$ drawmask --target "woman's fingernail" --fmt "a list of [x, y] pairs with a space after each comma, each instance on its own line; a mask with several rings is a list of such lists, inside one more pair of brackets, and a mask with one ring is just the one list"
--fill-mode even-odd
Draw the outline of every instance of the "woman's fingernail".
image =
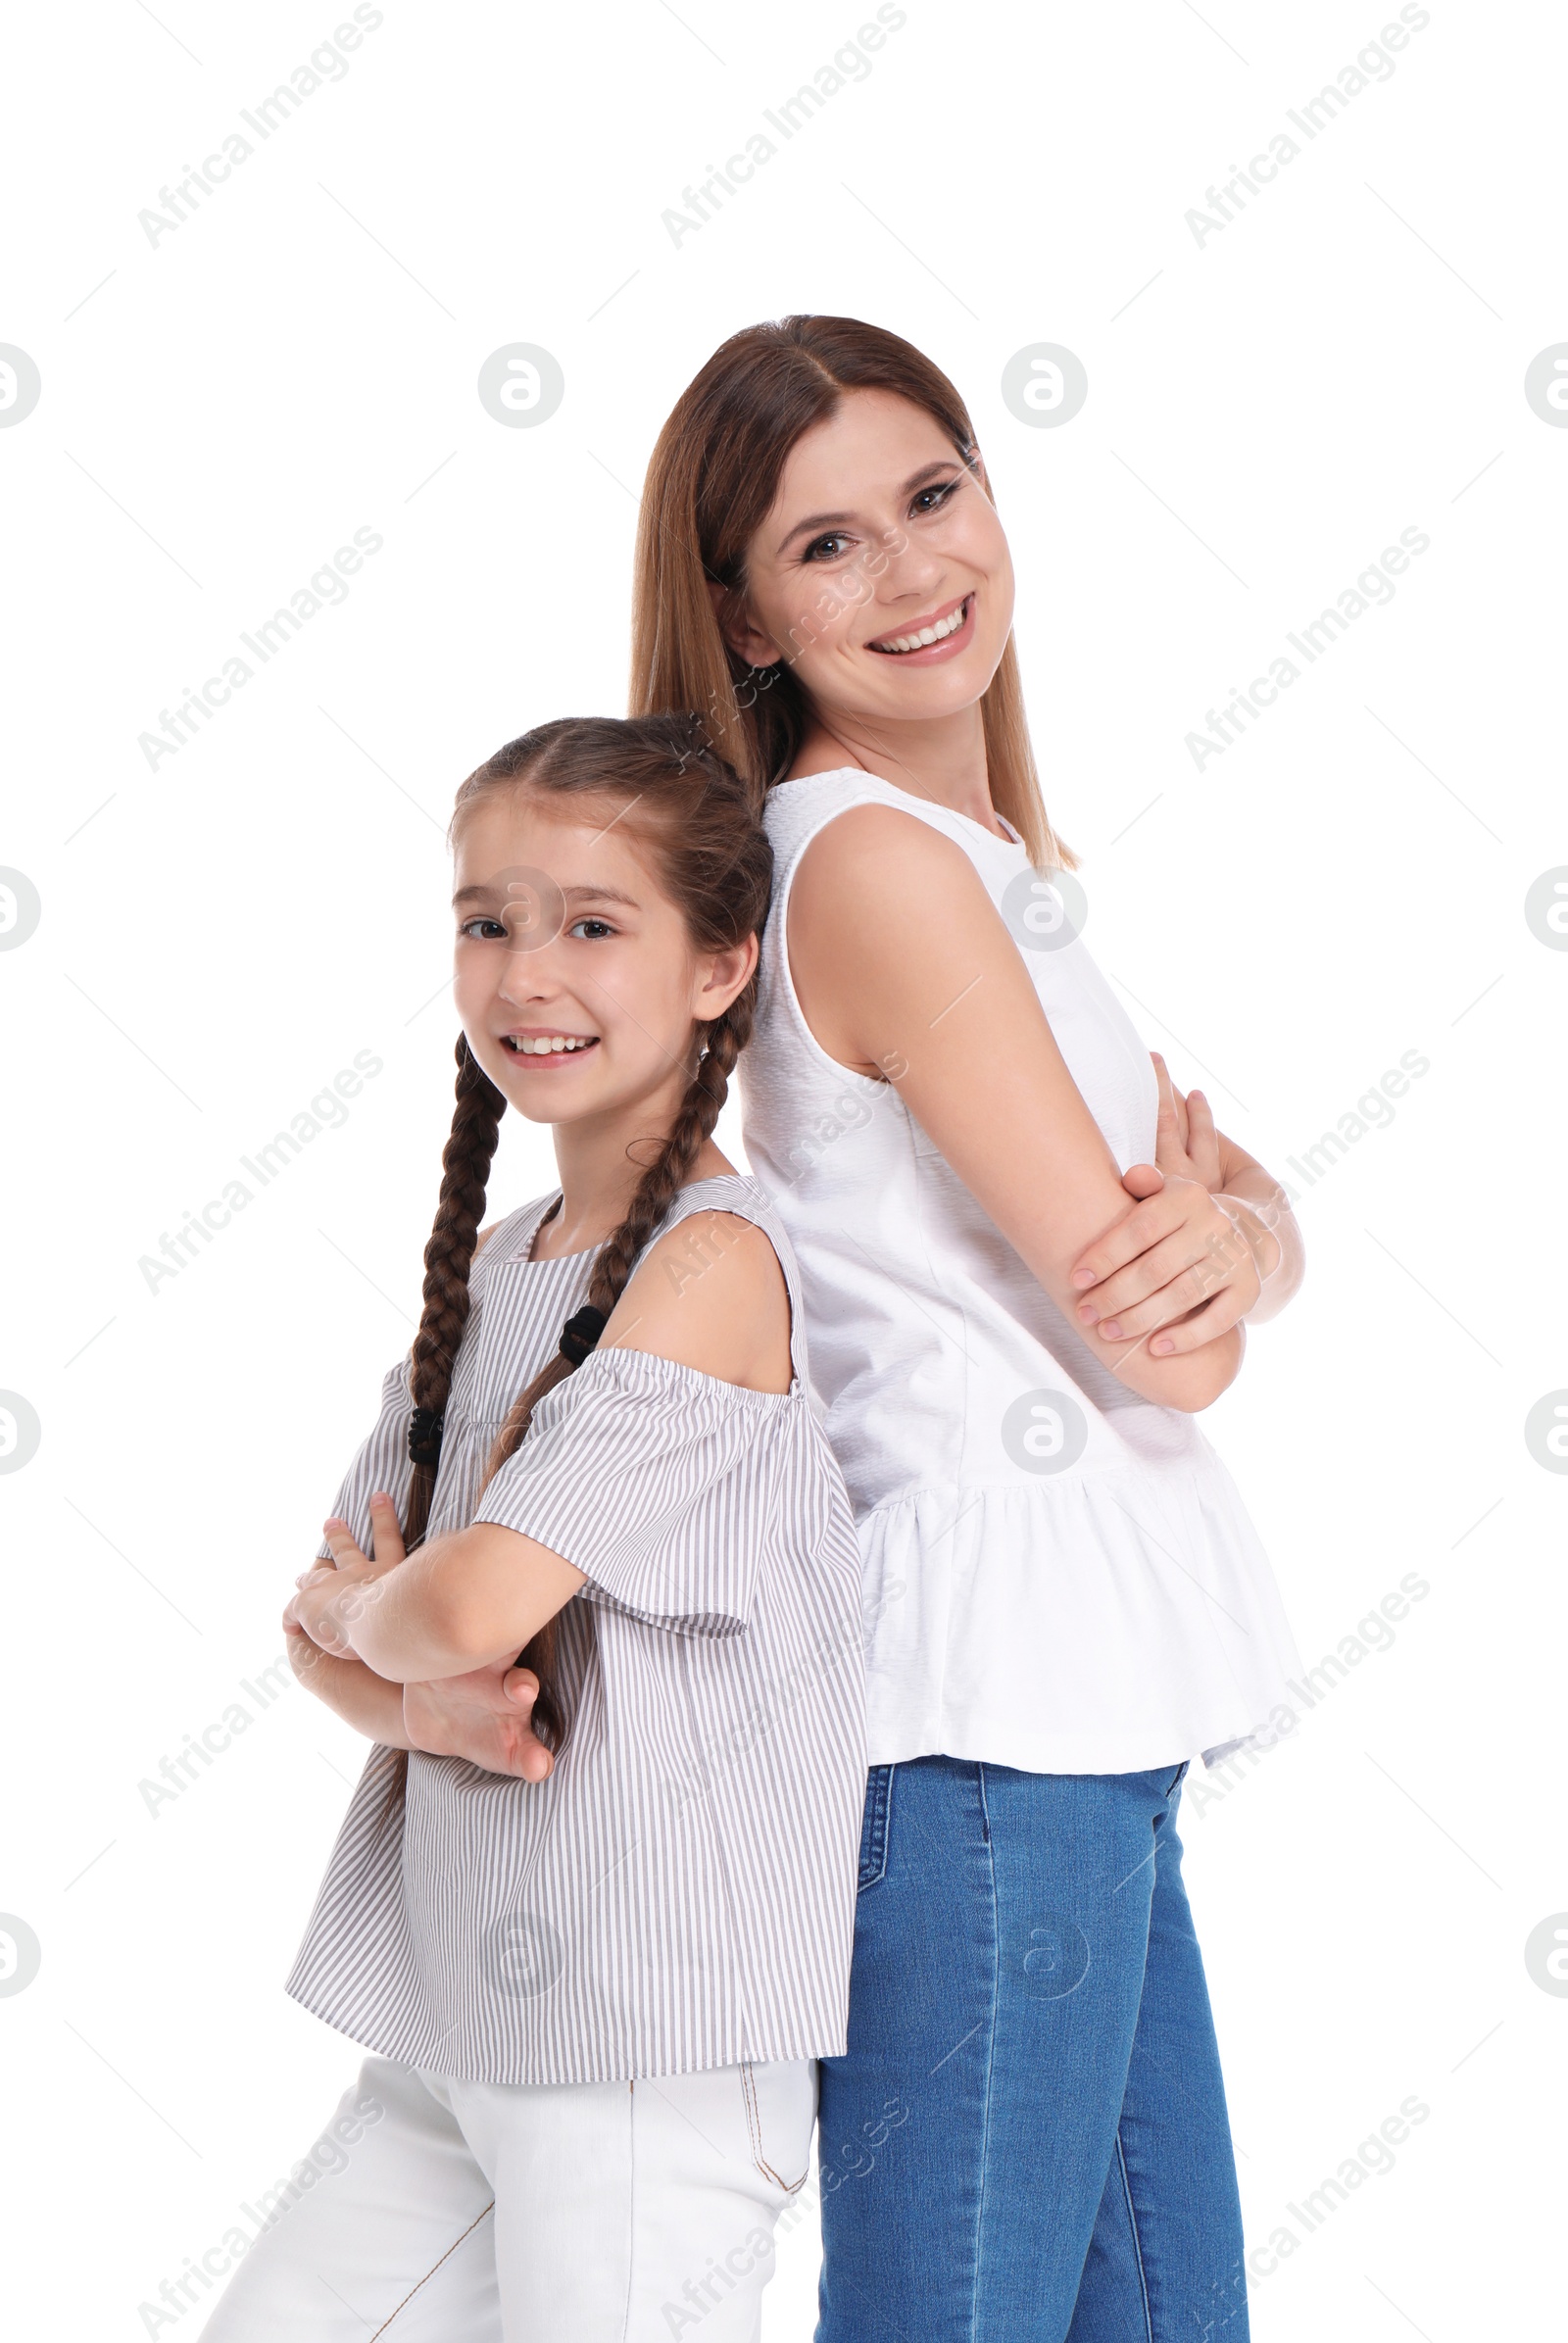
[[1080, 1268], [1073, 1273], [1073, 1284], [1080, 1289], [1084, 1289], [1096, 1283], [1096, 1273], [1090, 1268]]
[[1152, 1343], [1151, 1348], [1154, 1354], [1163, 1355], [1171, 1353], [1175, 1347], [1174, 1342], [1169, 1339], [1160, 1339]]
[[1113, 1341], [1119, 1339], [1121, 1331], [1118, 1321], [1108, 1320], [1102, 1323], [1101, 1331], [1105, 1338]]
[[1093, 1306], [1086, 1303], [1080, 1303], [1078, 1310], [1078, 1314], [1081, 1321], [1086, 1324], [1093, 1324], [1096, 1317], [1096, 1312]]

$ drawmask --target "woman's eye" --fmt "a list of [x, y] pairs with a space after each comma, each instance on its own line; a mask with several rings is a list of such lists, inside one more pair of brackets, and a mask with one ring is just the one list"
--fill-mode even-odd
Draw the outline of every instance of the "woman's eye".
[[836, 561], [844, 558], [842, 549], [848, 546], [849, 539], [841, 532], [830, 532], [811, 543], [807, 549], [803, 558], [806, 561]]
[[479, 916], [461, 924], [458, 932], [461, 937], [466, 937], [475, 941], [505, 940], [508, 932], [503, 923], [486, 916]]
[[567, 932], [572, 936], [588, 940], [601, 940], [615, 933], [613, 927], [606, 920], [589, 916], [573, 924]]
[[939, 484], [917, 493], [913, 501], [912, 509], [917, 512], [931, 513], [940, 510], [956, 491], [960, 482], [956, 480]]

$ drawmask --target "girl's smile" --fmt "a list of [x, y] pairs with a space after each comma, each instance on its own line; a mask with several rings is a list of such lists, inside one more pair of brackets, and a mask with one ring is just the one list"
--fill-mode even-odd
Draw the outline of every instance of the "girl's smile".
[[530, 1068], [563, 1066], [598, 1046], [598, 1035], [564, 1035], [549, 1028], [518, 1027], [497, 1037], [505, 1049], [527, 1062]]

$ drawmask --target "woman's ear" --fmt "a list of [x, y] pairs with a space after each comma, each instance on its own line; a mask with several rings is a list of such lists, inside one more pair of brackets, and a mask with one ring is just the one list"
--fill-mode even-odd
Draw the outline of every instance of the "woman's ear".
[[744, 603], [729, 589], [710, 577], [706, 582], [721, 636], [727, 647], [752, 666], [771, 665], [784, 655], [754, 622]]

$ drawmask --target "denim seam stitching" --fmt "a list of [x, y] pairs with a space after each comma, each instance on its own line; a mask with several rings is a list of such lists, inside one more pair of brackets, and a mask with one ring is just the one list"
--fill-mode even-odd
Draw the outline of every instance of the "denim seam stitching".
[[981, 2286], [981, 2252], [986, 2207], [986, 2178], [989, 2163], [989, 2141], [993, 2096], [993, 2080], [1000, 1986], [1000, 1932], [998, 1920], [994, 1850], [985, 1797], [984, 1763], [977, 1764], [976, 1775], [980, 1806], [985, 1826], [985, 1842], [990, 1883], [993, 1947], [993, 1967], [980, 2147], [980, 2185], [978, 2193], [972, 2265], [973, 2276], [969, 2325], [970, 2343], [976, 2343]]
[[1129, 2221], [1144, 2311], [1147, 2343], [1153, 2343], [1152, 2313], [1140, 2235], [1120, 2130], [1118, 2124], [1115, 2151]]
[[857, 1882], [857, 1896], [862, 1894], [883, 1880], [887, 1870], [894, 1765], [869, 1767], [867, 1778], [867, 1791], [862, 1826], [861, 1854]]
[[621, 2343], [630, 2343], [630, 2319], [636, 2270], [636, 2226], [638, 2212], [638, 2150], [640, 2125], [635, 2091], [635, 2076], [628, 2079], [627, 2119], [628, 2134], [628, 2180], [626, 2214], [626, 2287], [621, 2325]]
[[766, 2160], [761, 2130], [760, 2106], [752, 2061], [741, 2061], [740, 2075], [750, 2136], [754, 2164], [761, 2175], [772, 2182], [787, 2195], [794, 2195], [803, 2185], [808, 2174], [809, 2165], [795, 2183], [789, 2183]]
[[496, 2207], [493, 2200], [482, 2210], [437, 2261], [409, 2291], [383, 2323], [374, 2330], [370, 2343], [375, 2343], [375, 2338], [384, 2335], [402, 2312], [465, 2240]]

